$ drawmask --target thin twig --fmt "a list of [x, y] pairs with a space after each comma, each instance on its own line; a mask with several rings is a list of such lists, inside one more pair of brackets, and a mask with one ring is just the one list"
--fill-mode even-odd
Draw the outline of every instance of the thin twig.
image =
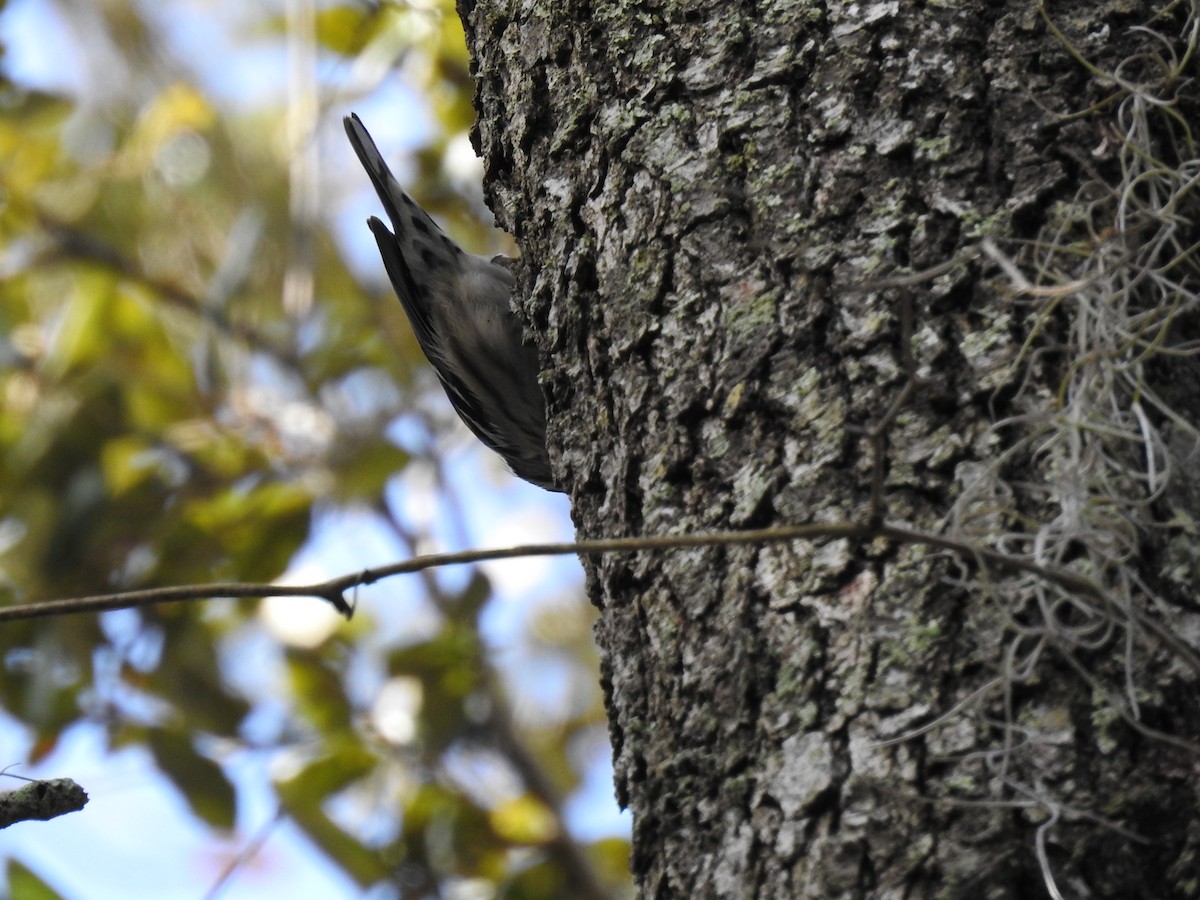
[[284, 812], [281, 806], [275, 813], [228, 864], [206, 894], [204, 900], [215, 900], [224, 889], [237, 871], [249, 863], [261, 850], [272, 833], [283, 820]]
[[441, 566], [535, 556], [584, 555], [773, 543], [815, 539], [847, 539], [870, 540], [880, 537], [949, 551], [972, 560], [982, 568], [992, 566], [1028, 573], [1076, 594], [1092, 597], [1129, 616], [1177, 654], [1191, 668], [1200, 675], [1200, 656], [1158, 622], [1116, 600], [1100, 583], [1069, 569], [1016, 556], [959, 539], [917, 530], [904, 525], [844, 522], [786, 526], [739, 531], [558, 542], [424, 555], [401, 562], [308, 585], [288, 585], [257, 583], [223, 583], [157, 588], [31, 603], [0, 609], [0, 623], [58, 615], [141, 607], [185, 600], [227, 598], [306, 596], [327, 600], [349, 619], [354, 610], [344, 597], [345, 592], [387, 578]]

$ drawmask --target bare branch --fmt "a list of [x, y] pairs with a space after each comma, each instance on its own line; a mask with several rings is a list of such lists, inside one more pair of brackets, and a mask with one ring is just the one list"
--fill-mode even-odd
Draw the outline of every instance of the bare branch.
[[8, 793], [0, 794], [0, 830], [18, 822], [34, 820], [43, 821], [83, 809], [89, 798], [85, 791], [72, 779], [61, 778], [48, 780], [36, 780]]
[[1098, 582], [1069, 569], [994, 550], [968, 541], [918, 530], [901, 524], [837, 522], [726, 532], [654, 536], [547, 543], [426, 555], [309, 585], [288, 585], [257, 583], [219, 583], [146, 589], [17, 605], [0, 609], [0, 623], [59, 615], [148, 606], [186, 600], [253, 597], [304, 596], [325, 599], [349, 619], [354, 611], [344, 592], [384, 579], [443, 566], [532, 556], [595, 555], [623, 552], [656, 551], [712, 546], [756, 545], [812, 539], [889, 539], [946, 550], [973, 562], [983, 570], [989, 566], [1031, 574], [1072, 594], [1093, 598], [1134, 620], [1200, 675], [1200, 655], [1155, 620], [1121, 602]]

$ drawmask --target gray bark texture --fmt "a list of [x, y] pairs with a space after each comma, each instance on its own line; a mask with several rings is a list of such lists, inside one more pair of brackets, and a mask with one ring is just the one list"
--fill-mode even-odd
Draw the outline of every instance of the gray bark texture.
[[[695, 533], [802, 523], [861, 523], [859, 533], [809, 541], [605, 556], [586, 561], [615, 755], [617, 799], [634, 813], [632, 868], [640, 897], [1200, 898], [1200, 721], [1196, 439], [1200, 380], [1190, 354], [1197, 324], [1198, 182], [1195, 4], [1117, 0], [929, 2], [576, 2], [459, 0], [477, 79], [478, 139], [494, 209], [523, 248], [516, 299], [542, 352], [552, 455], [582, 537]], [[873, 513], [944, 541], [880, 534]], [[882, 507], [871, 505], [874, 473], [880, 472]], [[1067, 569], [1088, 583], [1082, 588], [1055, 576]]]

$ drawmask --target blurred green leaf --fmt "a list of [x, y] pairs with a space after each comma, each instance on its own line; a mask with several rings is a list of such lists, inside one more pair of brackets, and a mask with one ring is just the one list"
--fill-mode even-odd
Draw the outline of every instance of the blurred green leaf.
[[164, 612], [157, 620], [162, 643], [161, 664], [141, 678], [140, 687], [173, 704], [191, 731], [221, 736], [235, 736], [251, 707], [245, 700], [231, 693], [223, 680], [214, 641], [211, 634], [206, 633], [183, 608]]
[[338, 496], [345, 500], [372, 500], [382, 495], [388, 480], [402, 470], [410, 460], [410, 455], [389, 443], [365, 443], [353, 448], [333, 461], [339, 472], [336, 489]]
[[589, 856], [594, 863], [597, 871], [604, 880], [611, 884], [619, 884], [629, 880], [630, 844], [626, 839], [613, 837], [601, 839], [590, 844], [587, 849]]
[[394, 869], [377, 850], [366, 848], [361, 841], [349, 835], [326, 815], [320, 803], [314, 803], [310, 794], [303, 786], [303, 779], [295, 779], [277, 785], [281, 804], [293, 821], [322, 852], [361, 887], [365, 889], [388, 877]]
[[379, 758], [359, 744], [349, 740], [327, 742], [324, 748], [325, 752], [320, 758], [310, 763], [294, 776], [284, 782], [289, 799], [297, 803], [307, 803], [318, 806], [331, 796], [370, 774], [380, 763]]
[[188, 523], [218, 542], [227, 555], [228, 564], [246, 580], [268, 580], [283, 570], [308, 533], [311, 511], [311, 498], [300, 486], [278, 482], [267, 482], [259, 484], [230, 486], [208, 499], [197, 499], [188, 506]]
[[147, 743], [160, 770], [180, 791], [196, 816], [213, 827], [225, 830], [232, 829], [236, 819], [236, 801], [234, 789], [220, 766], [196, 750], [191, 740], [186, 734], [160, 729], [149, 731]]
[[523, 795], [508, 800], [491, 811], [490, 818], [492, 826], [497, 834], [507, 840], [522, 844], [540, 844], [554, 837], [557, 829], [553, 815], [542, 802], [528, 795]]
[[407, 843], [411, 846], [417, 841], [425, 841], [430, 834], [437, 836], [438, 843], [426, 846], [414, 855], [428, 854], [435, 868], [445, 872], [458, 871], [467, 874], [494, 877], [510, 845], [492, 829], [489, 814], [460, 793], [440, 784], [426, 783], [411, 794], [403, 812]]
[[406, 675], [419, 678], [425, 686], [421, 735], [430, 751], [440, 751], [449, 746], [470, 722], [463, 703], [480, 688], [481, 648], [476, 634], [469, 628], [452, 623], [448, 623], [431, 641], [394, 650], [388, 657], [388, 672], [390, 676]]
[[563, 872], [550, 861], [543, 857], [513, 872], [500, 887], [497, 896], [498, 900], [555, 900], [571, 895], [570, 887], [567, 883]]
[[289, 650], [287, 654], [288, 673], [291, 681], [291, 693], [295, 697], [298, 710], [311, 725], [321, 733], [330, 736], [350, 730], [352, 706], [346, 695], [342, 674], [334, 669], [329, 662], [309, 653], [297, 650]]
[[317, 41], [324, 47], [343, 55], [353, 55], [362, 51], [372, 36], [372, 26], [376, 18], [367, 7], [360, 5], [335, 5], [318, 10], [316, 14], [316, 25]]
[[29, 869], [17, 861], [10, 859], [7, 864], [6, 873], [9, 892], [9, 896], [23, 900], [61, 900], [61, 896]]

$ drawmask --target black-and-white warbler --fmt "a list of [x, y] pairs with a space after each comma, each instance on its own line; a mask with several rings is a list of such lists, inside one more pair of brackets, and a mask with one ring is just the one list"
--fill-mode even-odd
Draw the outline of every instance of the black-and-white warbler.
[[522, 324], [508, 302], [515, 279], [503, 264], [463, 252], [399, 186], [361, 121], [355, 114], [343, 119], [348, 137], [367, 172], [395, 230], [395, 235], [375, 216], [368, 220], [386, 269], [425, 356], [433, 366], [454, 409], [472, 432], [486, 445], [499, 454], [517, 476], [548, 490], [561, 490], [554, 483], [545, 443], [546, 425], [544, 397], [538, 382], [539, 364], [535, 348], [524, 343]]

